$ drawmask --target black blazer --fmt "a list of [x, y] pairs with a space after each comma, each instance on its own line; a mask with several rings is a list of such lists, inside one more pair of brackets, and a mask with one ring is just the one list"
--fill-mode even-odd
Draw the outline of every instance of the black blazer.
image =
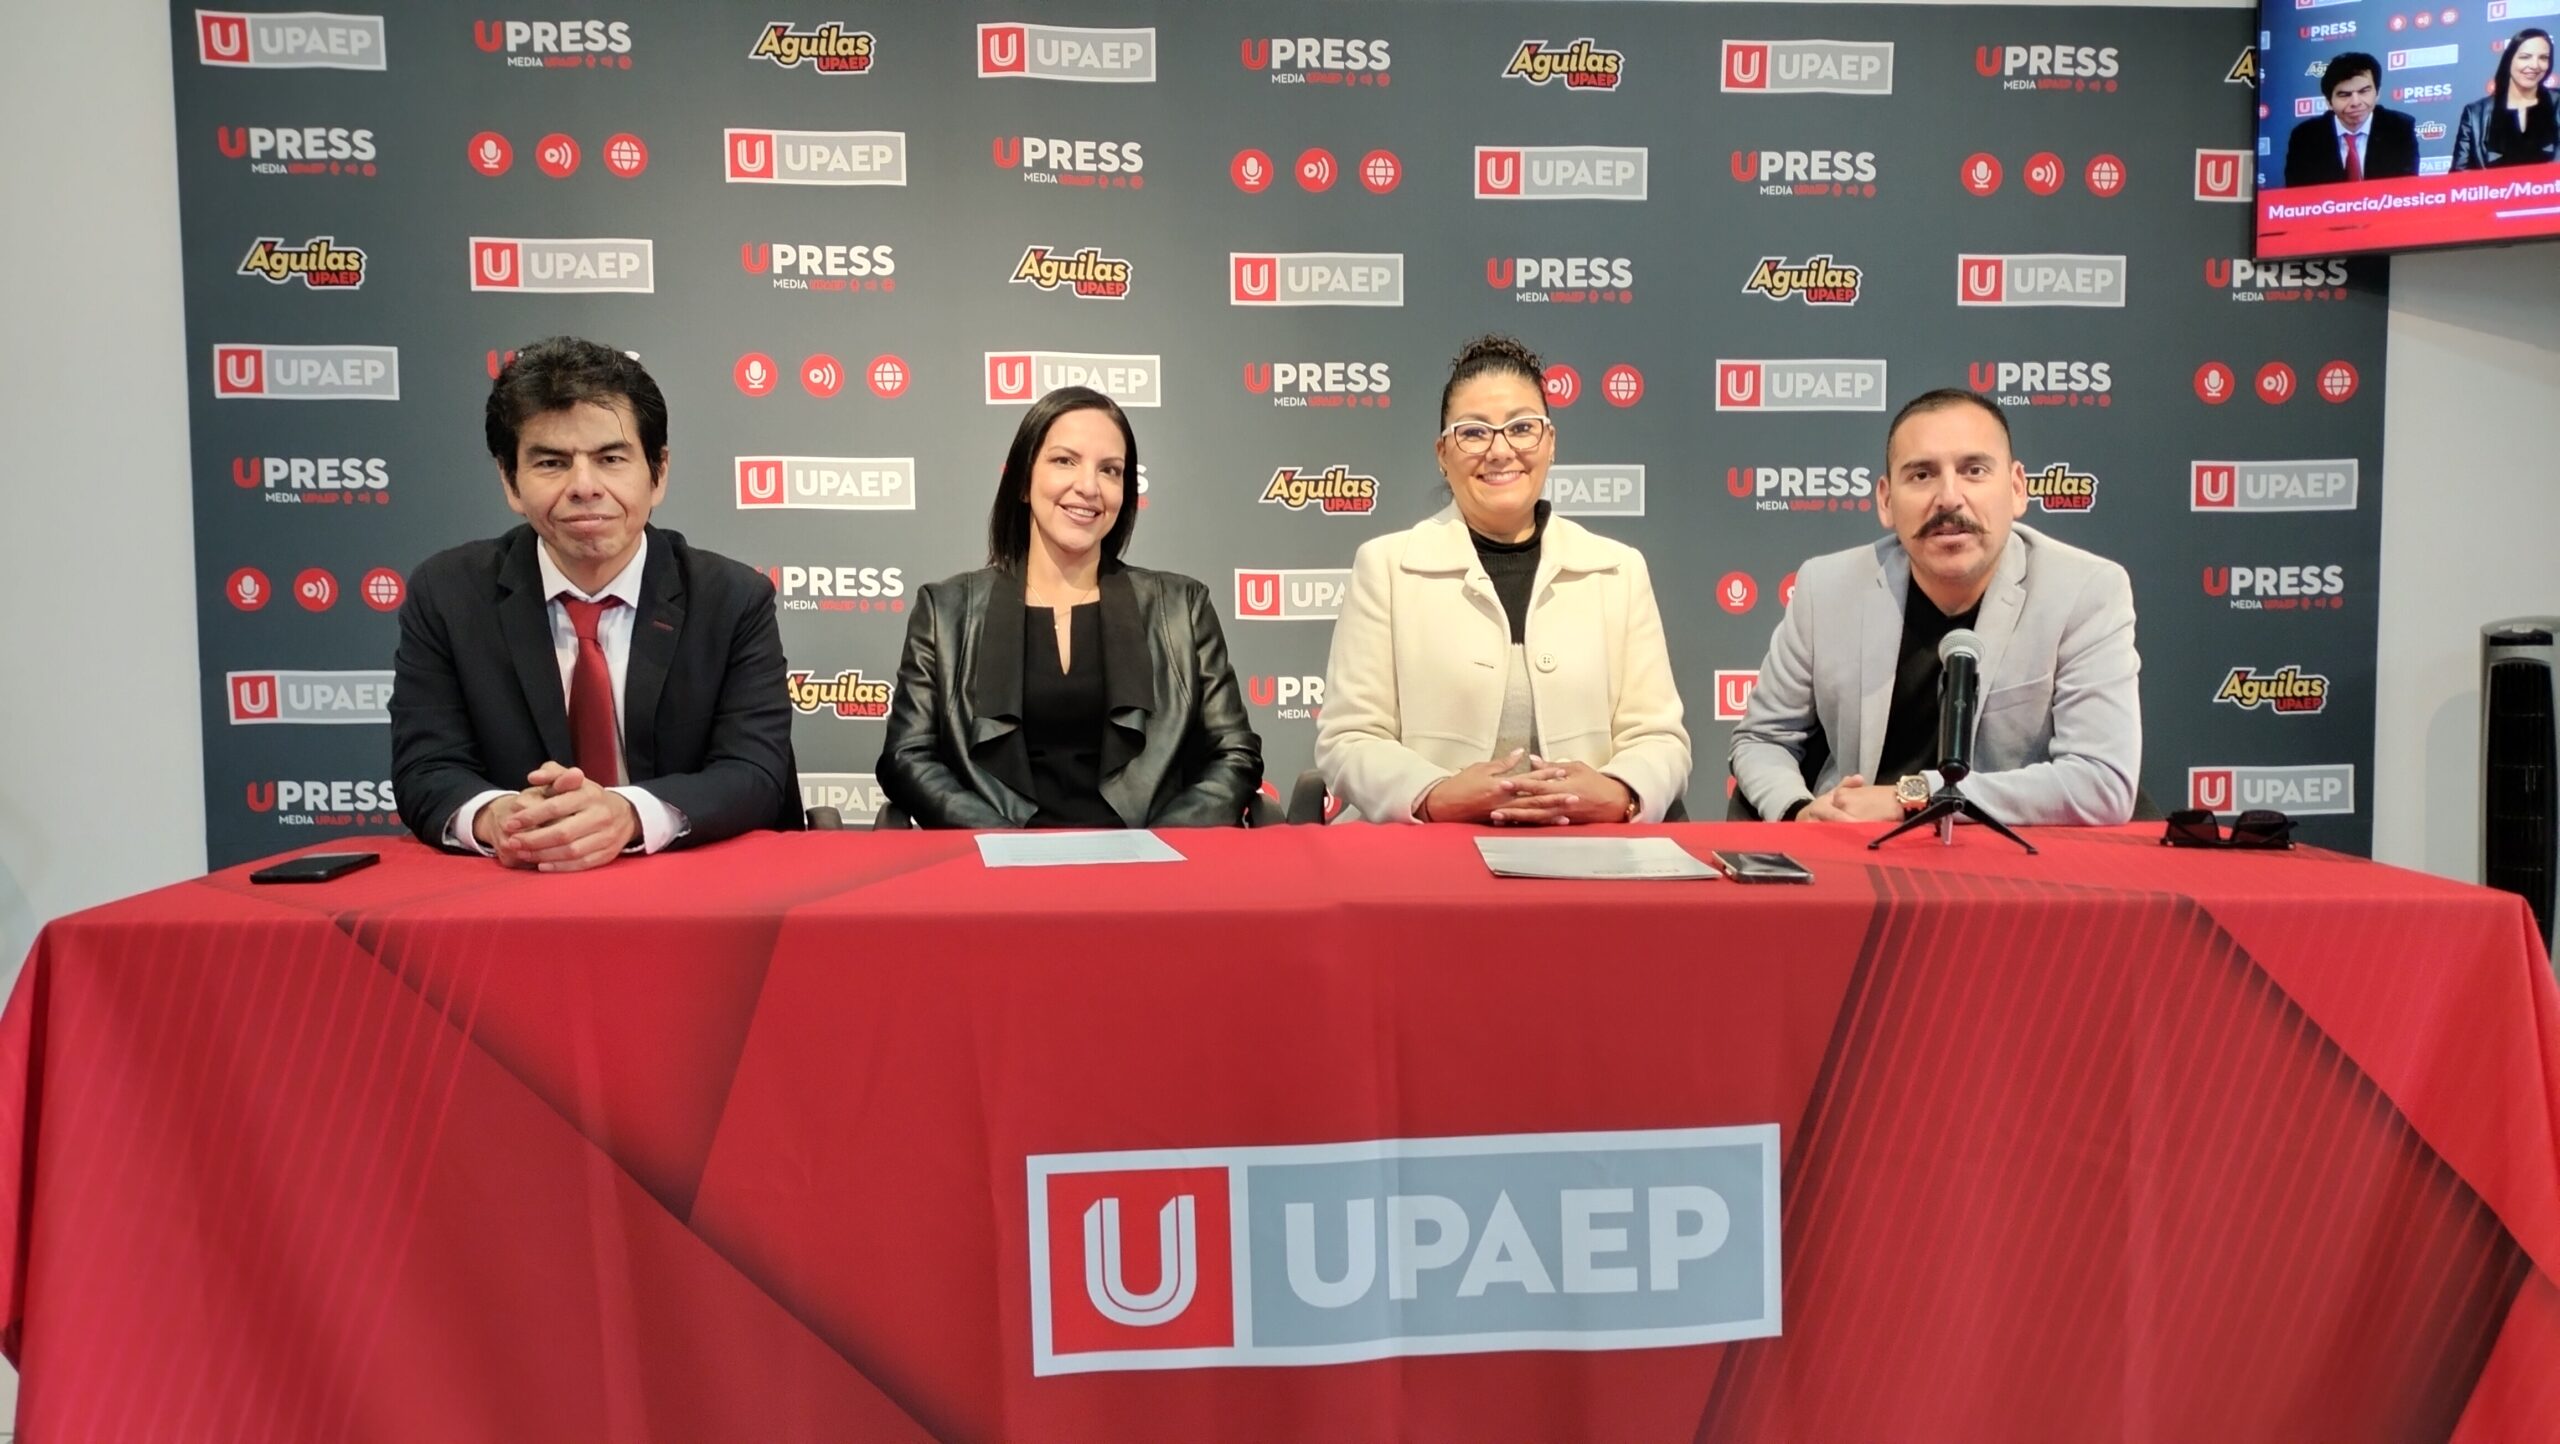
[[[674, 846], [699, 845], [760, 828], [797, 829], [800, 810], [787, 687], [771, 582], [743, 564], [689, 546], [680, 534], [651, 527], [625, 682], [623, 742], [628, 779], [684, 814], [690, 828]], [[491, 789], [516, 791], [545, 760], [571, 761], [574, 752], [531, 527], [521, 525], [499, 538], [465, 544], [434, 555], [413, 571], [403, 606], [390, 711], [394, 790], [403, 820], [422, 841], [441, 846], [451, 816], [473, 796]]]
[[2490, 131], [2504, 100], [2503, 95], [2484, 96], [2467, 103], [2461, 111], [2454, 144], [2451, 171], [2463, 171], [2510, 165], [2544, 163], [2560, 158], [2560, 125], [2554, 125], [2555, 100], [2546, 92], [2529, 116], [2526, 132], [2502, 155], [2489, 150]]
[[[2332, 113], [2325, 111], [2298, 123], [2289, 135], [2284, 173], [2286, 187], [2343, 183], [2347, 177]], [[2415, 123], [2411, 114], [2377, 106], [2370, 115], [2364, 152], [2363, 175], [2367, 180], [2408, 177], [2417, 174], [2419, 157]]]
[[[1101, 746], [1101, 795], [1129, 827], [1237, 825], [1261, 778], [1261, 758], [1207, 588], [1191, 577], [1121, 566], [1102, 575], [1100, 601], [1107, 723]], [[990, 567], [926, 585], [914, 598], [876, 779], [887, 797], [925, 827], [1020, 828], [1037, 813], [1022, 722], [1024, 588], [1019, 577]]]

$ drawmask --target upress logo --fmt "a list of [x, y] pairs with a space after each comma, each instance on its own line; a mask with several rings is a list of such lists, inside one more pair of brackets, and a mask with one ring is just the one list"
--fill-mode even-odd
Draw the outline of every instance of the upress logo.
[[1326, 1365], [1404, 1356], [1534, 1350], [1605, 1351], [1776, 1336], [1780, 1331], [1781, 1270], [1778, 1126], [1763, 1124], [1721, 1128], [1371, 1140], [1334, 1144], [1033, 1155], [1026, 1160], [1033, 1372], [1039, 1376], [1140, 1369]]
[[200, 64], [240, 68], [322, 68], [381, 71], [387, 68], [382, 17], [316, 12], [252, 13], [196, 10]]
[[617, 238], [540, 239], [476, 237], [470, 237], [470, 290], [521, 293], [589, 292], [594, 293], [650, 293], [654, 291], [654, 245], [649, 239]]
[[1761, 94], [1819, 93], [1858, 95], [1891, 95], [1893, 87], [1893, 42], [1822, 40], [1726, 40], [1722, 42], [1721, 90], [1728, 93]]
[[892, 683], [886, 679], [866, 677], [860, 669], [843, 669], [830, 678], [805, 670], [792, 670], [786, 679], [787, 694], [794, 710], [805, 715], [831, 715], [839, 720], [883, 720], [888, 715]]
[[2361, 464], [2354, 458], [2311, 460], [2247, 461], [2191, 461], [2191, 511], [2351, 511], [2357, 509]]
[[1644, 201], [1647, 194], [1648, 150], [1642, 147], [1577, 146], [1510, 147], [1479, 146], [1475, 148], [1475, 197], [1484, 200], [1584, 200]]
[[1405, 257], [1400, 253], [1230, 253], [1231, 305], [1283, 306], [1403, 306]]
[[1282, 720], [1314, 720], [1320, 716], [1324, 700], [1324, 678], [1319, 675], [1295, 676], [1254, 676], [1248, 680], [1247, 695], [1253, 705], [1275, 708], [1275, 716]]
[[1274, 408], [1317, 409], [1385, 408], [1391, 405], [1392, 372], [1387, 362], [1303, 361], [1245, 362], [1242, 382], [1248, 394], [1270, 397]]
[[2308, 42], [2319, 43], [2356, 38], [2358, 34], [2358, 22], [2351, 19], [2299, 27], [2298, 34], [2300, 39]]
[[1485, 269], [1485, 280], [1493, 289], [1513, 292], [1514, 302], [1538, 304], [1633, 303], [1634, 264], [1629, 257], [1558, 257], [1508, 256], [1488, 258]]
[[1124, 407], [1156, 407], [1162, 405], [1162, 369], [1160, 355], [1144, 354], [1065, 353], [1041, 351], [986, 352], [986, 405], [1026, 404], [1062, 386], [1085, 386], [1102, 393]]
[[1737, 182], [1753, 185], [1762, 196], [1811, 197], [1829, 196], [1871, 198], [1876, 194], [1877, 158], [1873, 151], [1825, 150], [1733, 150], [1728, 171]]
[[775, 588], [779, 611], [823, 612], [903, 612], [906, 589], [902, 568], [834, 565], [774, 565], [763, 569]]
[[1873, 506], [1874, 477], [1868, 466], [1818, 465], [1729, 466], [1725, 486], [1733, 499], [1751, 501], [1754, 510], [1765, 512], [1871, 511]]
[[2232, 611], [2344, 610], [2345, 577], [2342, 564], [2271, 565], [2261, 566], [2235, 564], [2203, 568], [2201, 585], [2206, 596], [2227, 600]]
[[1012, 135], [991, 141], [991, 155], [996, 168], [1015, 171], [1025, 183], [1099, 189], [1108, 188], [1144, 189], [1144, 143], [1133, 140], [1093, 140]]
[[797, 29], [787, 21], [768, 22], [750, 49], [749, 58], [767, 61], [786, 71], [806, 64], [820, 75], [862, 75], [872, 73], [876, 58], [877, 38], [871, 31], [847, 29], [841, 22], [830, 21], [809, 30]]
[[282, 504], [387, 504], [390, 475], [386, 459], [378, 457], [237, 456], [232, 459], [231, 476], [237, 489], [259, 492], [264, 501]]
[[830, 806], [837, 809], [846, 825], [859, 827], [870, 824], [887, 804], [888, 800], [875, 775], [866, 773], [831, 773], [802, 771], [798, 775], [804, 810]]
[[1738, 360], [1717, 359], [1716, 409], [1720, 411], [1835, 411], [1882, 412], [1886, 393], [1887, 363], [1882, 359]]
[[226, 673], [227, 706], [231, 725], [342, 725], [387, 724], [394, 674], [389, 671], [311, 671], [258, 670]]
[[1127, 259], [1106, 257], [1096, 247], [1084, 247], [1065, 257], [1050, 246], [1028, 245], [1010, 278], [1011, 284], [1026, 284], [1045, 292], [1065, 291], [1080, 300], [1122, 300], [1131, 293], [1135, 268]]
[[508, 68], [560, 70], [579, 69], [630, 69], [633, 45], [629, 22], [590, 20], [554, 21], [473, 21], [473, 40], [481, 52], [501, 56]]
[[332, 400], [399, 400], [398, 351], [396, 347], [361, 345], [271, 345], [251, 343], [216, 343], [211, 350], [215, 399]]
[[249, 173], [264, 175], [376, 174], [377, 143], [370, 128], [312, 127], [217, 126], [217, 149], [224, 158], [246, 161]]
[[907, 185], [907, 135], [902, 131], [814, 131], [730, 128], [723, 131], [726, 180], [730, 183], [848, 186]]
[[1862, 268], [1841, 262], [1827, 252], [1796, 262], [1781, 256], [1762, 256], [1742, 288], [1743, 293], [1757, 295], [1778, 303], [1795, 298], [1810, 306], [1853, 306], [1859, 299], [1863, 281]]
[[1335, 464], [1313, 475], [1296, 467], [1277, 468], [1257, 499], [1262, 503], [1278, 505], [1296, 513], [1312, 507], [1325, 516], [1368, 515], [1375, 512], [1380, 488], [1376, 477], [1354, 473], [1344, 465]]
[[2221, 814], [2258, 809], [2280, 810], [2292, 816], [2351, 815], [2355, 810], [2355, 772], [2353, 764], [2319, 764], [2296, 766], [2252, 766], [2230, 765], [2189, 767], [2189, 806]]
[[1113, 83], [1152, 83], [1156, 77], [1156, 37], [1153, 28], [1104, 29], [1011, 23], [978, 24], [978, 77]]
[[2232, 301], [2248, 302], [2317, 301], [2344, 299], [2351, 274], [2350, 263], [2343, 259], [2260, 261], [2244, 257], [2206, 259], [2203, 271], [2205, 284], [2211, 289], [2227, 292]]
[[2455, 88], [2448, 81], [2428, 84], [2394, 87], [2391, 95], [2395, 102], [2419, 103], [2452, 99]]
[[1758, 670], [1734, 670], [1718, 669], [1713, 672], [1714, 694], [1714, 719], [1718, 721], [1741, 721], [1746, 714], [1749, 701], [1759, 678]]
[[1329, 620], [1337, 617], [1348, 588], [1349, 569], [1236, 569], [1235, 617], [1239, 621]]
[[367, 275], [368, 255], [362, 248], [339, 244], [334, 236], [318, 236], [296, 246], [287, 246], [282, 237], [259, 237], [237, 266], [237, 275], [257, 277], [279, 287], [299, 280], [307, 289], [339, 291], [360, 290]]
[[2124, 255], [2040, 254], [1959, 254], [1957, 297], [1959, 306], [2044, 306], [2121, 308], [2126, 303], [2127, 265]]
[[1972, 390], [1991, 396], [2002, 406], [2109, 406], [2113, 379], [2109, 361], [2056, 360], [1975, 362], [1968, 364], [1967, 381]]
[[897, 284], [895, 248], [888, 244], [852, 244], [774, 241], [741, 243], [740, 258], [743, 271], [750, 276], [769, 276], [771, 289], [807, 293], [895, 292]]
[[1978, 45], [1973, 65], [1980, 76], [2000, 81], [2002, 90], [2013, 92], [2117, 90], [2121, 65], [2118, 47], [2034, 44], [2026, 45]]
[[1551, 466], [1543, 495], [1555, 514], [1589, 516], [1644, 516], [1646, 469], [1642, 464], [1559, 464]]
[[788, 456], [743, 456], [735, 458], [736, 506], [742, 510], [793, 508], [912, 511], [915, 507], [915, 459]]
[[1247, 71], [1267, 74], [1270, 83], [1277, 85], [1386, 86], [1392, 83], [1390, 41], [1381, 38], [1302, 37], [1245, 38], [1239, 45], [1240, 60]]
[[1501, 73], [1502, 78], [1522, 80], [1534, 86], [1543, 87], [1560, 79], [1565, 90], [1607, 93], [1617, 89], [1623, 78], [1626, 60], [1624, 52], [1602, 48], [1586, 36], [1560, 48], [1543, 39], [1524, 40]]
[[2084, 513], [2094, 510], [2099, 479], [2092, 473], [2079, 470], [2066, 461], [2056, 461], [2026, 475], [2028, 498], [2044, 513]]
[[393, 785], [389, 779], [343, 780], [274, 779], [247, 783], [243, 795], [249, 812], [269, 816], [278, 826], [335, 826], [392, 824], [398, 821]]

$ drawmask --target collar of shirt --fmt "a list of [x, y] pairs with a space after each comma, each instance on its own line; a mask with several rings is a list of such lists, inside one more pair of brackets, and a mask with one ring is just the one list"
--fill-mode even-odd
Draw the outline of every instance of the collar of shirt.
[[649, 542], [645, 532], [637, 541], [626, 565], [609, 584], [592, 594], [583, 591], [572, 584], [554, 562], [546, 544], [537, 543], [538, 568], [546, 600], [555, 602], [565, 595], [584, 601], [598, 601], [608, 597], [618, 598], [635, 615], [640, 599]]
[[2338, 135], [2342, 140], [2346, 137], [2364, 135], [2369, 129], [2371, 120], [2369, 115], [2364, 125], [2356, 127], [2350, 127], [2342, 120], [2333, 115], [2333, 125]]

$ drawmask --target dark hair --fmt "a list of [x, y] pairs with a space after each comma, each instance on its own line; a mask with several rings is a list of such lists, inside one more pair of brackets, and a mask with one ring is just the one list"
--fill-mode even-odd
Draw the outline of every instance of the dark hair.
[[988, 529], [988, 565], [1019, 574], [1029, 553], [1032, 522], [1028, 503], [1034, 464], [1052, 426], [1062, 417], [1080, 410], [1101, 410], [1118, 426], [1124, 446], [1124, 476], [1122, 506], [1101, 546], [1103, 569], [1116, 568], [1133, 532], [1138, 509], [1137, 485], [1139, 454], [1132, 426], [1120, 406], [1103, 393], [1081, 385], [1054, 389], [1029, 407], [1016, 431], [1001, 472]]
[[1925, 392], [1906, 403], [1895, 413], [1888, 427], [1886, 452], [1889, 460], [1891, 439], [1905, 421], [1913, 416], [1967, 404], [1981, 408], [1997, 422], [2003, 432], [2004, 442], [2014, 448], [2014, 439], [2003, 411], [1991, 398], [1979, 392], [1963, 388], [1947, 387]]
[[2358, 51], [2347, 51], [2334, 56], [2324, 68], [2321, 79], [2321, 89], [2324, 99], [2330, 97], [2336, 89], [2362, 74], [2372, 74], [2378, 88], [2381, 71], [2381, 64], [2373, 55]]
[[1543, 369], [1541, 359], [1516, 338], [1500, 334], [1486, 334], [1468, 342], [1453, 361], [1450, 375], [1444, 387], [1439, 422], [1445, 427], [1455, 390], [1466, 382], [1486, 374], [1514, 374], [1526, 380], [1538, 391], [1542, 413], [1546, 408]]
[[579, 338], [554, 335], [521, 348], [497, 374], [485, 406], [485, 433], [489, 450], [511, 486], [516, 474], [519, 432], [530, 418], [582, 404], [609, 406], [617, 399], [628, 402], [639, 431], [644, 458], [654, 476], [663, 463], [668, 433], [668, 409], [658, 386], [640, 362], [621, 351]]
[[[2511, 83], [2512, 66], [2515, 53], [2524, 43], [2537, 38], [2543, 40], [2547, 47], [2554, 47], [2551, 33], [2538, 27], [2531, 27], [2518, 32], [2505, 46], [2493, 80], [2493, 94], [2501, 98], [2494, 110], [2503, 109], [2505, 96]], [[2546, 73], [2546, 85], [2550, 76]]]

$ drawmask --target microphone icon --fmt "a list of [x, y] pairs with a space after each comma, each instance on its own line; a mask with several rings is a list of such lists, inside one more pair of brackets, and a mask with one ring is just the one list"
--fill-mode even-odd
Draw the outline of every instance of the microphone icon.
[[1987, 162], [1978, 160], [1974, 163], [1972, 173], [1974, 182], [1977, 186], [1986, 185], [1989, 180], [1989, 167]]
[[261, 596], [261, 589], [256, 578], [252, 576], [243, 576], [240, 580], [237, 593], [244, 604], [254, 604]]
[[755, 389], [763, 389], [767, 383], [769, 374], [765, 365], [761, 360], [750, 361], [747, 370], [747, 376], [750, 386]]
[[2208, 372], [2204, 382], [2207, 393], [2218, 396], [2223, 393], [2227, 384], [2223, 375], [2219, 370]]
[[1727, 585], [1727, 597], [1738, 605], [1746, 594], [1743, 585], [1737, 581]]
[[1244, 170], [1247, 180], [1253, 182], [1259, 182], [1264, 174], [1263, 165], [1259, 158], [1249, 157], [1245, 163]]
[[483, 139], [479, 149], [479, 156], [484, 167], [493, 167], [497, 164], [499, 156], [498, 145], [494, 139]]

